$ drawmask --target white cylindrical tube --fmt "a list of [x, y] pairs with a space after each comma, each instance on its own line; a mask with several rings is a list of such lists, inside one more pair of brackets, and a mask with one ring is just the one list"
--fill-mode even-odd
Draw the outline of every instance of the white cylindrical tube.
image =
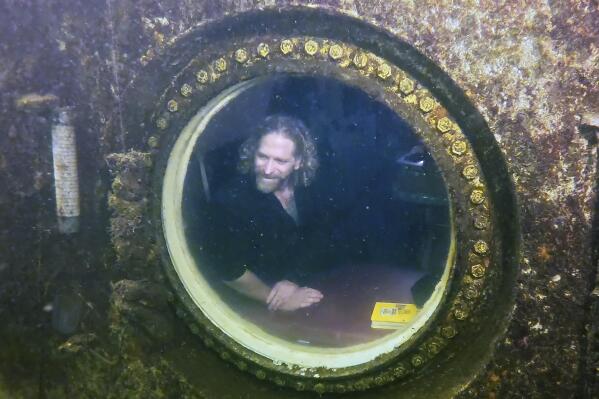
[[58, 228], [61, 233], [70, 234], [79, 231], [79, 218], [80, 214], [79, 191], [75, 134], [71, 119], [71, 108], [67, 107], [57, 108], [54, 117], [52, 131], [52, 144], [54, 171], [56, 205], [56, 209], [58, 220]]

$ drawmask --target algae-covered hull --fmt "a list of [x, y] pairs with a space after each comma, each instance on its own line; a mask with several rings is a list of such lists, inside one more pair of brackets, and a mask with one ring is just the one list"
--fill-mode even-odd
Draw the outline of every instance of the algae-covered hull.
[[[300, 398], [320, 395], [366, 397], [594, 397], [599, 394], [597, 382], [597, 208], [598, 54], [599, 10], [581, 2], [527, 4], [375, 1], [267, 2], [97, 2], [93, 4], [73, 0], [49, 4], [7, 1], [1, 6], [0, 87], [0, 180], [4, 189], [0, 194], [0, 338], [0, 397], [111, 397]], [[321, 168], [313, 186], [330, 227], [331, 252], [353, 265], [322, 276], [323, 302], [300, 316], [266, 311], [255, 302], [244, 303], [217, 275], [210, 263], [221, 248], [209, 240], [222, 181], [237, 175], [238, 146], [267, 114], [290, 113], [303, 120], [314, 135]], [[419, 306], [411, 319], [384, 331], [371, 328], [370, 314], [377, 301], [398, 309], [411, 300]]]

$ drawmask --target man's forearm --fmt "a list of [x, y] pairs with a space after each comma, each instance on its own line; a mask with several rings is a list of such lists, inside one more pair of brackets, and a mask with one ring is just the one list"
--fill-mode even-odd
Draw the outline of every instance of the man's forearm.
[[269, 287], [252, 272], [248, 270], [246, 270], [243, 275], [235, 280], [225, 282], [227, 285], [243, 295], [261, 302], [265, 303], [272, 288]]

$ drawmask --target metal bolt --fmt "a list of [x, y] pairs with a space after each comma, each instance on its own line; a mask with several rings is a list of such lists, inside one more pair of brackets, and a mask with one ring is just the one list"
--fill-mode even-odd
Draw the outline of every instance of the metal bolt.
[[286, 55], [292, 52], [294, 46], [292, 41], [288, 39], [284, 40], [283, 40], [280, 45], [281, 52]]
[[309, 40], [305, 43], [304, 48], [307, 54], [311, 55], [311, 56], [317, 53], [319, 46], [317, 42], [313, 40]]

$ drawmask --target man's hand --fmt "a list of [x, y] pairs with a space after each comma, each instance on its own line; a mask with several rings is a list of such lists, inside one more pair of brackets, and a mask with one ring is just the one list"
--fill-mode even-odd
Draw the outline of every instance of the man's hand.
[[299, 289], [298, 285], [290, 281], [286, 280], [283, 280], [276, 283], [271, 290], [266, 301], [268, 305], [268, 309], [272, 311], [279, 309], [280, 306], [290, 298], [297, 289]]
[[298, 309], [308, 307], [312, 305], [321, 301], [324, 295], [318, 290], [307, 287], [302, 287], [296, 289], [286, 301], [280, 304], [278, 308], [279, 310], [288, 311], [294, 311]]
[[280, 310], [289, 311], [293, 311], [302, 308], [308, 307], [314, 304], [319, 302], [323, 298], [323, 294], [318, 290], [307, 287], [301, 287], [296, 290], [279, 308]]

